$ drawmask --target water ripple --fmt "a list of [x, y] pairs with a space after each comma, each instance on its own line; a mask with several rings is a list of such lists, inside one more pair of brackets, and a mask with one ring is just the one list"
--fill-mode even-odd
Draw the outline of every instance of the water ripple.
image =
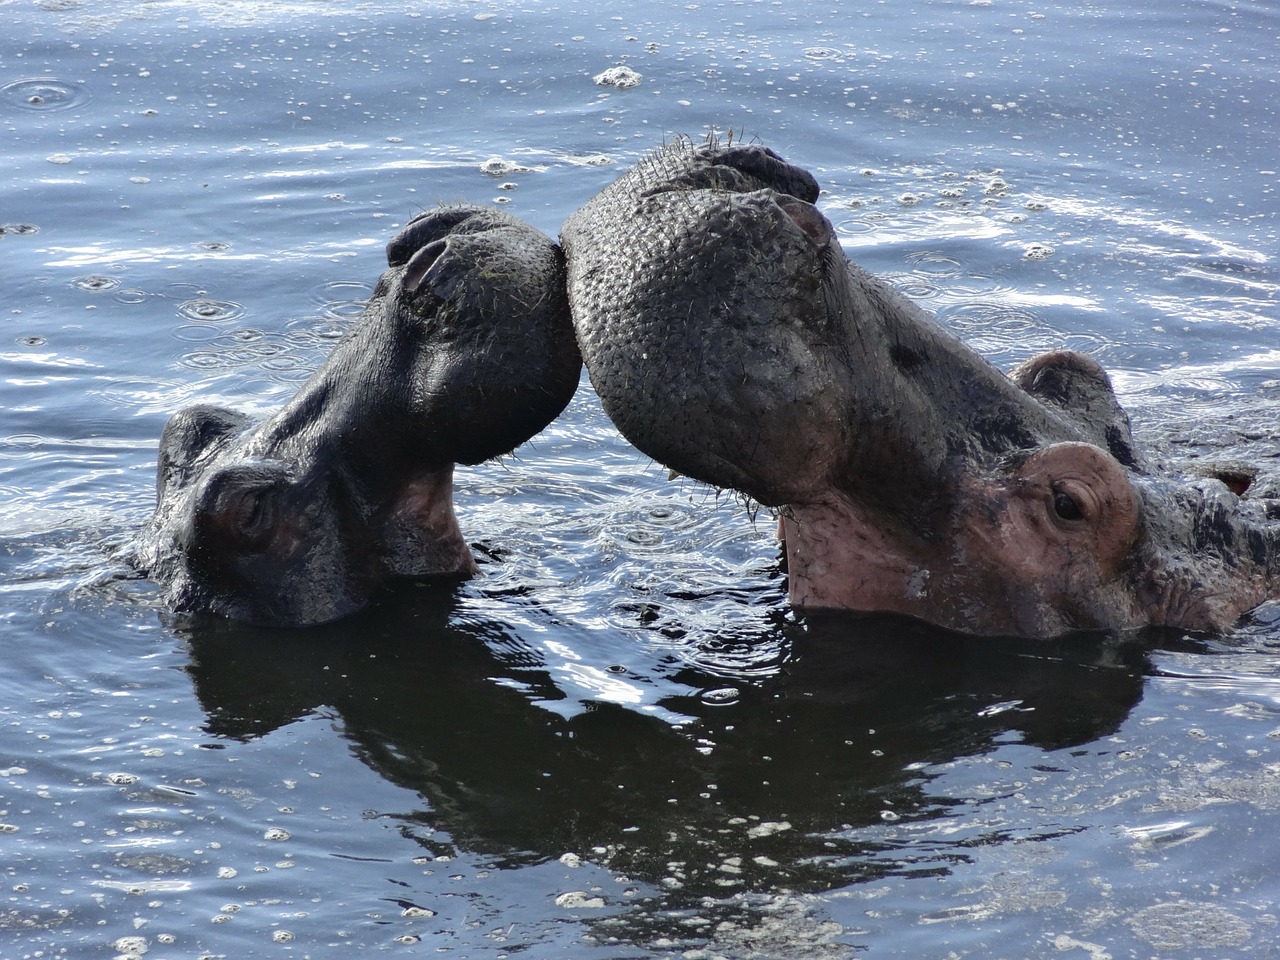
[[241, 304], [231, 301], [225, 301], [202, 297], [182, 302], [178, 307], [178, 315], [184, 319], [205, 322], [223, 322], [240, 318], [244, 315], [245, 309]]
[[100, 275], [87, 275], [71, 280], [72, 285], [78, 289], [90, 292], [103, 292], [115, 290], [119, 287], [120, 281], [116, 278]]
[[361, 314], [373, 291], [373, 285], [364, 281], [350, 280], [337, 280], [324, 283], [313, 289], [311, 299], [321, 307], [325, 315], [340, 320], [353, 320]]
[[78, 82], [49, 77], [18, 79], [0, 87], [0, 96], [6, 104], [23, 110], [46, 112], [73, 110], [85, 105], [91, 98], [86, 88]]

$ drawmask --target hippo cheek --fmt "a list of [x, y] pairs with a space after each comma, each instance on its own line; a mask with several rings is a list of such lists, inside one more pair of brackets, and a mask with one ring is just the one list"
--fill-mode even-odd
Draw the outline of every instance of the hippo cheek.
[[374, 588], [360, 543], [324, 481], [297, 481], [282, 463], [256, 462], [221, 468], [208, 477], [198, 493], [182, 545], [191, 582], [192, 606], [262, 626], [308, 626], [343, 617], [365, 605]]
[[985, 497], [961, 520], [956, 567], [972, 579], [969, 589], [988, 605], [993, 620], [1004, 610], [1008, 623], [990, 625], [1039, 636], [1075, 629], [1136, 626], [1141, 620], [1125, 574], [1139, 534], [1141, 516], [1138, 497], [1124, 469], [1116, 459], [1098, 447], [1082, 442], [1063, 442], [1036, 451], [1006, 478], [995, 481]]

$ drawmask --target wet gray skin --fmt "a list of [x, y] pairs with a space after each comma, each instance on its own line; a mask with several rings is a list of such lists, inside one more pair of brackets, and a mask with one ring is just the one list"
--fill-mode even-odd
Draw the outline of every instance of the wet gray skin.
[[567, 310], [563, 257], [550, 239], [513, 217], [487, 207], [455, 206], [430, 211], [414, 219], [387, 244], [388, 263], [363, 314], [321, 367], [280, 412], [258, 424], [236, 411], [208, 406], [189, 407], [170, 418], [160, 442], [155, 513], [134, 544], [133, 564], [162, 585], [171, 608], [185, 612], [209, 612], [260, 625], [302, 626], [333, 620], [360, 609], [390, 577], [468, 577], [477, 570], [452, 509], [453, 464], [476, 464], [509, 451], [543, 429], [569, 403], [582, 368]]
[[1217, 477], [1182, 477], [1154, 467], [1139, 449], [1105, 372], [1087, 355], [1063, 351], [1036, 358], [1007, 377], [905, 297], [847, 260], [827, 219], [813, 206], [820, 191], [814, 177], [761, 146], [680, 141], [634, 168], [573, 215], [562, 228], [573, 320], [593, 384], [621, 433], [648, 455], [688, 477], [741, 492], [778, 511], [786, 548], [790, 598], [797, 607], [900, 612], [968, 633], [1050, 636], [1080, 629], [1123, 629], [1157, 625], [1216, 632], [1277, 591], [1278, 550], [1273, 501], [1236, 495], [1251, 483], [1248, 470], [1231, 475], [1236, 493]]

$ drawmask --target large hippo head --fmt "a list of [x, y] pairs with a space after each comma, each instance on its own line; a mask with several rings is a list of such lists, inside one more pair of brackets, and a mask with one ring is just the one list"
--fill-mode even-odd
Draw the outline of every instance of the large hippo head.
[[451, 492], [454, 463], [475, 464], [507, 452], [539, 431], [560, 413], [575, 391], [582, 366], [567, 311], [563, 257], [548, 237], [491, 207], [454, 206], [421, 214], [387, 244], [387, 265], [363, 314], [322, 366], [280, 412], [259, 424], [232, 410], [201, 405], [180, 411], [168, 422], [160, 442], [155, 513], [135, 544], [134, 564], [164, 587], [169, 604], [178, 611], [209, 611], [256, 624], [297, 626], [330, 621], [359, 609], [389, 577], [469, 576], [477, 569], [452, 511]]
[[1078, 629], [1159, 626], [1220, 630], [1277, 590], [1277, 533], [1265, 502], [1240, 498], [1216, 478], [1181, 479], [1155, 473], [1135, 444], [1106, 373], [1088, 356], [1066, 351], [1039, 357], [1006, 377], [902, 295], [848, 261], [827, 219], [813, 206], [820, 192], [814, 178], [761, 146], [675, 143], [626, 174], [571, 217], [562, 229], [574, 323], [593, 384], [621, 433], [648, 455], [688, 477], [742, 491], [779, 512], [792, 602], [798, 607], [900, 612], [961, 631], [1048, 636]]

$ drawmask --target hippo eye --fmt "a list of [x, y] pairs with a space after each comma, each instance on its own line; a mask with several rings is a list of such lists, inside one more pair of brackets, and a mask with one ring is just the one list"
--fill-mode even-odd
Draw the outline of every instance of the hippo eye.
[[1084, 514], [1076, 500], [1064, 491], [1059, 489], [1053, 492], [1053, 508], [1059, 518], [1069, 521], [1076, 521], [1084, 519]]
[[281, 497], [289, 482], [286, 468], [281, 464], [258, 462], [236, 464], [217, 471], [207, 481], [195, 506], [195, 519], [201, 530], [200, 535], [236, 549], [255, 549], [263, 545], [272, 535], [277, 523]]
[[270, 487], [246, 491], [235, 508], [233, 520], [237, 530], [248, 539], [260, 538], [269, 530], [274, 521], [274, 492]]

